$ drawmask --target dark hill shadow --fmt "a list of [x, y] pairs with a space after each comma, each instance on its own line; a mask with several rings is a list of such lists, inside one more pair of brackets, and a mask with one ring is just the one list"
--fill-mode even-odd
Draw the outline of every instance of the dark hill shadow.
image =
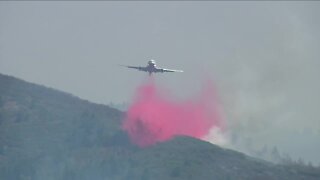
[[121, 129], [122, 112], [104, 105], [92, 103], [69, 94], [42, 86], [30, 83], [8, 76], [0, 74], [0, 179], [17, 180], [42, 180], [46, 179], [65, 180], [98, 180], [115, 179], [119, 180], [168, 179], [176, 180], [181, 179], [201, 179], [205, 180], [212, 179], [266, 179], [271, 180], [280, 179], [320, 179], [320, 168], [281, 166], [257, 159], [238, 152], [220, 147], [194, 138], [179, 136], [165, 142], [158, 143], [146, 148], [140, 148], [132, 143], [126, 132]]

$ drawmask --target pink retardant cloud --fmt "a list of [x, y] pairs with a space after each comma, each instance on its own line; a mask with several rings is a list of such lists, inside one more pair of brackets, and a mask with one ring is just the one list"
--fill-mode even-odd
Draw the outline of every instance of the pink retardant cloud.
[[207, 135], [211, 128], [222, 128], [223, 125], [218, 106], [216, 93], [214, 90], [212, 81], [207, 81], [201, 92], [197, 97], [184, 101], [173, 101], [172, 98], [160, 91], [155, 84], [153, 78], [150, 78], [148, 82], [142, 85], [137, 89], [134, 100], [127, 112], [123, 124], [123, 129], [127, 131], [133, 143], [143, 147], [154, 144], [158, 142], [169, 140], [171, 138], [176, 135], [185, 135], [197, 138], [201, 138]]

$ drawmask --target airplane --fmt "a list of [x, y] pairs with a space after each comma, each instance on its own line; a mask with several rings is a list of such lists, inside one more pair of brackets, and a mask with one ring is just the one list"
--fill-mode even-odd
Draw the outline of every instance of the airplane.
[[184, 72], [181, 70], [176, 70], [160, 68], [157, 67], [156, 64], [155, 60], [152, 60], [152, 59], [148, 61], [148, 63], [146, 67], [132, 66], [120, 65], [128, 68], [136, 69], [140, 71], [144, 71], [149, 73], [150, 76], [153, 73], [157, 73], [162, 72], [160, 73], [167, 72]]

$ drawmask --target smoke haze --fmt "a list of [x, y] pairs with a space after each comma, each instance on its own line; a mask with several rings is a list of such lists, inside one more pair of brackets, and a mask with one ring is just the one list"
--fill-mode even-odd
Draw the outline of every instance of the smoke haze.
[[[320, 164], [320, 123], [319, 119], [320, 95], [319, 71], [320, 63], [320, 1], [301, 1], [263, 2], [253, 1], [247, 2], [223, 1], [189, 2], [117, 2], [113, 1], [77, 2], [42, 2], [0, 1], [0, 72], [62, 90], [91, 101], [104, 104], [128, 102], [137, 85], [147, 74], [125, 69], [116, 68], [116, 64], [143, 66], [150, 59], [155, 59], [160, 67], [181, 69], [185, 72], [180, 74], [163, 74], [156, 76], [159, 87], [169, 87], [173, 97], [188, 99], [200, 89], [204, 70], [212, 77], [225, 111], [228, 128], [223, 133], [234, 149], [248, 153], [252, 150], [267, 147], [271, 150], [275, 145], [281, 153], [287, 153], [295, 159], [301, 158], [316, 164]], [[211, 129], [209, 134], [220, 135], [219, 131]], [[217, 142], [217, 140], [208, 135], [209, 141]]]

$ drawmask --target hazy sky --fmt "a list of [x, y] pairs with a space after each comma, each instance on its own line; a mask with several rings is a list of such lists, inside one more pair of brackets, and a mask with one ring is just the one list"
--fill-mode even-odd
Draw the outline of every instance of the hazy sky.
[[250, 141], [257, 146], [278, 146], [281, 152], [289, 152], [292, 156], [320, 162], [320, 114], [320, 87], [319, 83], [320, 71], [320, 2], [223, 2], [219, 1], [213, 2], [170, 2], [166, 1], [150, 2], [91, 2], [87, 1], [71, 2], [8, 2], [0, 2], [0, 73], [11, 75], [29, 81], [62, 90], [91, 101], [103, 104], [129, 102], [137, 86], [146, 78], [147, 74], [117, 66], [118, 64], [135, 65], [146, 65], [147, 60], [154, 58], [160, 67], [183, 69], [184, 73], [162, 74], [156, 75], [157, 82], [177, 96], [185, 98], [197, 93], [203, 81], [208, 77], [214, 80], [222, 100], [232, 135], [239, 137], [239, 143]]

